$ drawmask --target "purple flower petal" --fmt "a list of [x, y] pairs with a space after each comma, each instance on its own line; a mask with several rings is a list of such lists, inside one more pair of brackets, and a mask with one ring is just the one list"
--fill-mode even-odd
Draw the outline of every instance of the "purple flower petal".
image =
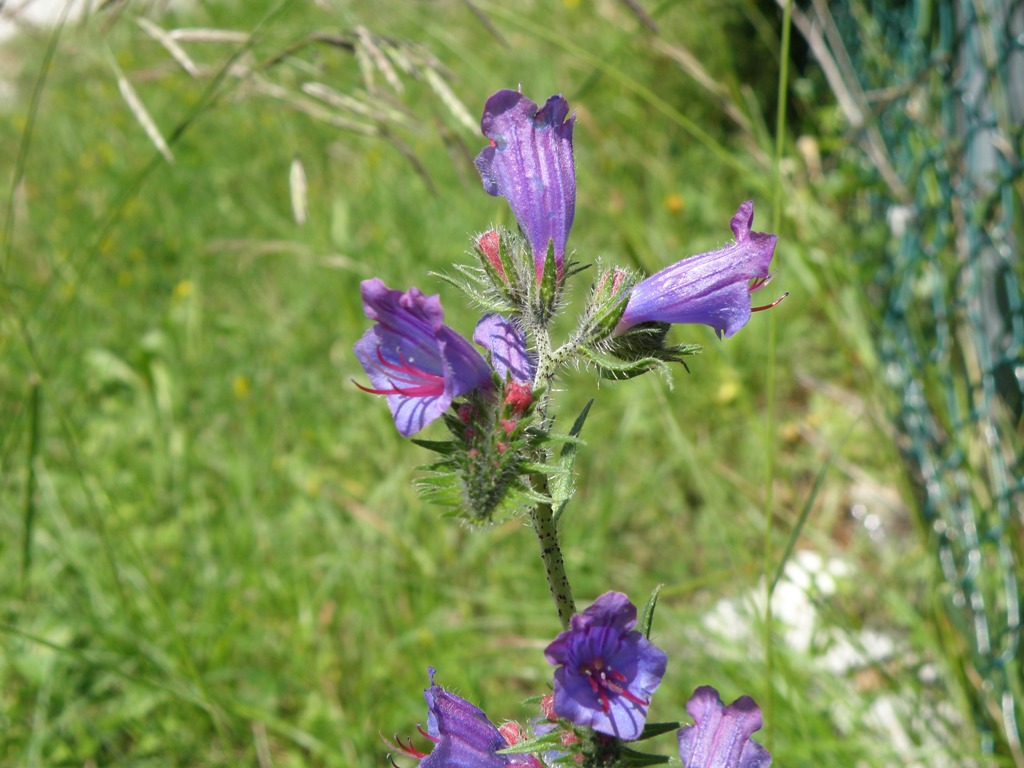
[[627, 633], [635, 627], [637, 620], [637, 609], [624, 593], [610, 591], [603, 594], [581, 613], [570, 618], [570, 627], [575, 630], [583, 630], [593, 626], [605, 626]]
[[536, 362], [527, 351], [525, 337], [521, 329], [512, 321], [498, 314], [487, 314], [479, 321], [474, 332], [473, 341], [491, 352], [491, 363], [499, 378], [504, 379], [510, 374], [513, 381], [532, 383], [536, 370]]
[[665, 672], [667, 656], [638, 631], [632, 630], [636, 623], [636, 609], [623, 593], [607, 592], [582, 613], [572, 617], [569, 630], [560, 633], [544, 652], [548, 661], [559, 666], [554, 675], [554, 713], [572, 723], [591, 727], [598, 731], [627, 741], [637, 739], [642, 733], [651, 696], [658, 687]]
[[730, 337], [745, 325], [751, 314], [751, 292], [763, 286], [771, 276], [768, 270], [777, 240], [775, 235], [751, 231], [753, 216], [753, 202], [747, 201], [740, 206], [730, 224], [737, 241], [718, 250], [689, 257], [662, 270], [638, 284], [631, 291], [629, 303], [616, 329], [617, 335], [638, 324], [651, 321], [674, 323], [699, 323], [711, 326], [719, 336]]
[[420, 762], [421, 768], [451, 768], [455, 766], [470, 768], [505, 768], [507, 762], [495, 753], [508, 745], [495, 726], [489, 721], [484, 712], [467, 701], [434, 684], [431, 675], [432, 685], [424, 692], [428, 707], [428, 733], [438, 740], [431, 753]]
[[514, 215], [527, 237], [533, 252], [538, 281], [542, 275], [549, 242], [553, 242], [554, 254], [559, 278], [562, 274], [566, 243], [574, 218], [576, 188], [572, 144], [574, 116], [568, 118], [568, 102], [561, 96], [551, 96], [542, 108], [516, 91], [502, 89], [486, 101], [481, 124], [482, 132], [492, 143], [483, 149], [475, 161], [487, 193], [507, 199]]
[[696, 690], [686, 706], [687, 712], [695, 719], [695, 724], [682, 728], [678, 733], [680, 756], [686, 768], [768, 768], [772, 760], [770, 753], [762, 746], [750, 740], [751, 735], [763, 726], [760, 710], [752, 698], [744, 695], [725, 708], [716, 690], [708, 685]]
[[435, 669], [429, 668], [431, 686], [423, 691], [428, 708], [427, 736], [435, 743], [429, 755], [414, 748], [411, 741], [407, 744], [400, 741], [392, 746], [412, 757], [419, 758], [421, 768], [542, 768], [539, 760], [531, 754], [498, 755], [497, 752], [510, 746], [510, 742], [488, 718], [482, 710], [465, 700], [447, 691], [434, 683]]
[[491, 386], [490, 370], [482, 357], [468, 341], [443, 324], [443, 310], [438, 296], [424, 296], [416, 287], [404, 292], [389, 289], [379, 278], [363, 281], [361, 288], [365, 315], [377, 323], [354, 345], [355, 352], [374, 388], [360, 387], [369, 392], [386, 395], [398, 431], [404, 436], [410, 436], [441, 416], [455, 398], [477, 389]]

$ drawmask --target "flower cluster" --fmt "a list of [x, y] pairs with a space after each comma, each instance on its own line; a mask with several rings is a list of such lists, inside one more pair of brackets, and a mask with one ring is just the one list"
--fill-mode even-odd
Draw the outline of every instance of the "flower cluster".
[[[612, 765], [621, 761], [628, 748], [623, 744], [643, 738], [650, 697], [658, 687], [666, 669], [667, 656], [636, 629], [637, 610], [622, 593], [607, 592], [573, 620], [570, 629], [557, 636], [544, 653], [557, 668], [553, 678], [554, 694], [542, 700], [542, 717], [532, 722], [533, 739], [525, 739], [522, 727], [510, 722], [496, 727], [481, 709], [435, 684], [433, 668], [429, 669], [431, 685], [424, 691], [428, 709], [427, 730], [419, 732], [434, 745], [428, 753], [396, 738], [392, 748], [420, 761], [420, 768], [540, 768], [545, 764]], [[761, 725], [761, 713], [755, 702], [745, 695], [726, 708], [715, 689], [705, 685], [696, 690], [685, 707], [695, 723], [678, 729], [679, 754], [686, 768], [769, 768], [771, 755], [750, 737]], [[631, 757], [647, 757], [630, 750]]]
[[414, 287], [404, 293], [388, 289], [379, 278], [362, 283], [364, 311], [376, 323], [355, 346], [356, 355], [373, 384], [364, 391], [386, 396], [398, 431], [407, 438], [443, 416], [461, 398], [485, 395], [508, 381], [539, 388], [551, 378], [555, 368], [580, 361], [594, 363], [603, 372], [622, 378], [651, 370], [653, 362], [678, 360], [697, 348], [665, 346], [665, 331], [669, 324], [707, 324], [723, 337], [731, 337], [747, 323], [753, 310], [750, 294], [767, 284], [777, 236], [753, 231], [754, 203], [742, 202], [730, 223], [736, 241], [720, 249], [680, 260], [643, 281], [618, 267], [603, 274], [592, 289], [582, 328], [561, 348], [559, 358], [538, 359], [551, 314], [555, 310], [567, 275], [566, 246], [575, 215], [576, 182], [573, 155], [574, 118], [564, 97], [552, 95], [541, 108], [517, 91], [502, 90], [487, 99], [480, 128], [490, 142], [475, 159], [486, 193], [506, 198], [526, 241], [502, 229], [487, 230], [476, 241], [481, 267], [475, 277], [486, 288], [483, 292], [468, 283], [460, 286], [496, 311], [482, 318], [472, 338], [489, 354], [489, 363], [468, 341], [445, 325], [439, 296], [425, 296]]
[[553, 321], [566, 304], [566, 286], [582, 269], [566, 249], [575, 217], [574, 114], [559, 94], [539, 106], [517, 91], [501, 90], [486, 101], [480, 128], [489, 142], [474, 161], [487, 194], [506, 198], [519, 232], [496, 226], [473, 238], [477, 261], [443, 277], [485, 310], [469, 340], [446, 325], [439, 296], [391, 289], [377, 277], [361, 284], [364, 313], [374, 324], [355, 345], [355, 354], [371, 383], [362, 390], [386, 397], [397, 430], [405, 437], [417, 435], [432, 422], [442, 421], [450, 433], [446, 440], [413, 440], [440, 455], [420, 485], [426, 497], [458, 508], [463, 521], [488, 524], [499, 514], [526, 514], [538, 539], [549, 587], [564, 629], [546, 646], [545, 657], [554, 668], [550, 694], [541, 698], [541, 716], [524, 728], [513, 722], [495, 725], [480, 708], [437, 685], [433, 668], [425, 695], [427, 707], [426, 750], [396, 738], [392, 749], [419, 761], [421, 768], [542, 768], [546, 765], [617, 766], [650, 764], [664, 759], [635, 750], [634, 742], [677, 729], [679, 754], [686, 768], [767, 768], [772, 756], [750, 736], [761, 727], [760, 709], [745, 695], [726, 707], [712, 687], [698, 687], [686, 706], [693, 724], [647, 724], [648, 710], [665, 674], [668, 656], [649, 640], [654, 595], [641, 617], [625, 594], [609, 591], [577, 613], [558, 542], [558, 521], [572, 494], [573, 463], [588, 406], [565, 435], [554, 434], [550, 404], [551, 382], [563, 368], [586, 364], [607, 378], [624, 379], [667, 368], [698, 349], [695, 345], [670, 345], [666, 340], [673, 324], [704, 324], [721, 339], [736, 335], [756, 311], [776, 305], [752, 307], [751, 295], [769, 282], [777, 236], [753, 230], [754, 202], [742, 202], [729, 222], [735, 240], [719, 249], [682, 259], [647, 278], [614, 265], [598, 272], [575, 330], [559, 345], [552, 339]]

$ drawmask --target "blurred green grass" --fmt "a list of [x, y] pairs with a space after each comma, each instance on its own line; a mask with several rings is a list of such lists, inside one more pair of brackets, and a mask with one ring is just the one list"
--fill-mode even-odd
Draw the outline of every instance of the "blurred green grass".
[[[243, 80], [223, 70], [241, 43], [183, 43], [204, 71], [192, 79], [134, 21], [146, 8], [126, 4], [62, 31], [31, 124], [27, 105], [43, 64], [44, 33], [14, 41], [14, 102], [0, 110], [0, 169], [13, 215], [3, 274], [0, 338], [0, 582], [6, 585], [0, 641], [0, 765], [363, 765], [386, 759], [379, 734], [409, 734], [422, 717], [427, 664], [439, 669], [439, 681], [500, 717], [529, 718], [522, 700], [543, 691], [551, 673], [540, 652], [557, 629], [531, 535], [519, 520], [479, 533], [452, 524], [410, 490], [425, 452], [398, 438], [385, 407], [349, 383], [363, 376], [350, 348], [365, 328], [357, 286], [366, 276], [443, 293], [449, 324], [468, 332], [474, 312], [427, 274], [465, 256], [472, 233], [511, 216], [481, 190], [470, 160], [485, 142], [445, 105], [425, 77], [402, 75], [398, 93], [378, 73], [368, 102], [405, 115], [374, 137], [340, 129], [268, 95], [267, 82], [296, 99], [309, 79], [346, 93], [366, 93], [367, 84], [351, 49], [309, 37], [367, 33], [423, 46], [474, 119], [491, 91], [520, 84], [534, 100], [562, 91], [577, 110], [578, 211], [571, 241], [580, 258], [638, 264], [649, 271], [729, 239], [728, 220], [741, 200], [755, 198], [759, 230], [772, 221], [771, 136], [779, 40], [771, 7], [743, 2], [664, 3], [655, 10], [656, 35], [618, 3], [536, 2], [511, 13], [483, 3], [386, 1], [371, 3], [283, 3], [264, 24], [271, 4], [209, 2], [152, 16], [164, 28], [258, 30], [250, 48], [234, 60], [254, 73]], [[588, 371], [567, 375], [557, 408], [564, 424], [593, 396], [599, 399], [585, 429], [576, 497], [564, 519], [567, 566], [580, 602], [616, 588], [640, 602], [657, 582], [667, 585], [654, 629], [672, 662], [651, 716], [679, 720], [692, 688], [711, 682], [729, 699], [747, 692], [766, 705], [767, 739], [780, 765], [888, 765], [901, 758], [865, 717], [881, 695], [946, 697], [942, 683], [929, 690], [913, 672], [925, 660], [945, 675], [941, 622], [929, 615], [929, 563], [900, 513], [894, 452], [878, 415], [857, 265], [844, 258], [858, 222], [835, 204], [842, 178], [813, 182], [796, 160], [785, 162], [776, 289], [793, 295], [725, 343], [703, 328], [678, 329], [677, 338], [707, 345], [671, 390], [658, 378], [600, 385]], [[837, 677], [776, 638], [767, 649], [757, 621], [738, 648], [700, 629], [715, 600], [754, 590], [763, 571], [767, 450], [774, 455], [773, 568], [826, 461], [836, 456], [798, 545], [847, 559], [858, 575], [823, 611], [829, 625], [845, 631], [882, 626], [913, 652]], [[884, 545], [871, 539], [847, 515], [859, 487], [895, 496], [893, 526]], [[111, 55], [172, 144], [173, 165], [161, 159], [118, 91]], [[297, 159], [308, 177], [309, 220], [297, 225], [291, 209], [288, 172]], [[714, 95], [680, 70], [667, 50], [690, 50], [722, 91]], [[829, 108], [808, 101], [793, 120], [828, 125]], [[31, 138], [21, 185], [10, 188], [20, 140]], [[29, 509], [34, 515], [30, 571], [23, 573], [22, 546]], [[970, 728], [948, 736], [950, 755], [971, 748]], [[30, 440], [34, 386], [38, 387], [39, 441]], [[750, 118], [749, 129], [726, 117], [727, 101]], [[776, 417], [764, 417], [768, 384], [775, 387]]]

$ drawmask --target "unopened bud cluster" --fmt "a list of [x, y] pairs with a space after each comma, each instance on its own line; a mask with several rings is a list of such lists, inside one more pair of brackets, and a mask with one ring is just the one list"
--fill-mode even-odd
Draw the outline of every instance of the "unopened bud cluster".
[[471, 523], [484, 524], [491, 522], [501, 508], [525, 490], [522, 479], [526, 472], [525, 465], [536, 451], [537, 434], [529, 430], [536, 401], [528, 383], [511, 381], [495, 382], [495, 389], [481, 396], [472, 397], [459, 404], [455, 412], [446, 414], [444, 420], [454, 439], [440, 444], [421, 442], [425, 446], [444, 454], [444, 458], [429, 467], [435, 474], [424, 481], [428, 491], [448, 474], [453, 473], [459, 478], [461, 498], [458, 503], [464, 519]]

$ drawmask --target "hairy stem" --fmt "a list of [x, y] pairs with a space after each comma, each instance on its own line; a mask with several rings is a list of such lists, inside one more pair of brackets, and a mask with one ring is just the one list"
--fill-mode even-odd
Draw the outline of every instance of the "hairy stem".
[[[531, 521], [539, 542], [541, 558], [544, 564], [546, 576], [550, 593], [555, 603], [562, 629], [569, 628], [569, 619], [576, 611], [571, 588], [566, 574], [551, 503], [538, 503], [534, 508], [531, 515]], [[544, 495], [548, 493], [548, 484], [546, 476], [536, 474], [533, 479], [535, 489]]]
[[[557, 524], [551, 503], [537, 502], [531, 513], [531, 522], [539, 542], [541, 558], [544, 564], [549, 591], [555, 603], [561, 625], [566, 630], [569, 626], [569, 619], [576, 611], [571, 589], [566, 573], [558, 536]], [[549, 330], [544, 326], [532, 328], [537, 358], [537, 370], [533, 385], [535, 389], [543, 389], [537, 412], [543, 430], [551, 428], [551, 418], [549, 413], [550, 395], [550, 382], [559, 365], [564, 361], [564, 353], [561, 349], [553, 353]], [[538, 495], [548, 498], [550, 493], [547, 476], [541, 472], [531, 476], [531, 484]], [[547, 463], [552, 458], [545, 449], [540, 459], [541, 463]]]

